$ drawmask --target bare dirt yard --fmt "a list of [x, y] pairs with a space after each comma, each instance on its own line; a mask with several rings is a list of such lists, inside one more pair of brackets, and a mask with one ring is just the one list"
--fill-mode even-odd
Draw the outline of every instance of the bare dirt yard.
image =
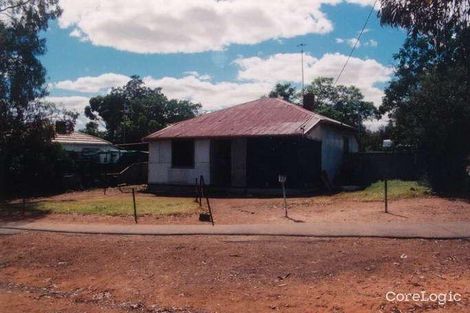
[[[290, 220], [283, 217], [283, 200], [279, 198], [211, 198], [210, 202], [214, 213], [214, 219], [217, 224], [242, 224], [316, 222], [343, 222], [347, 223], [362, 222], [398, 222], [402, 223], [470, 221], [470, 204], [469, 200], [444, 198], [416, 192], [410, 194], [408, 189], [391, 196], [389, 203], [389, 214], [384, 214], [384, 205], [380, 189], [376, 190], [297, 198], [289, 198], [288, 203]], [[10, 217], [8, 209], [0, 210], [0, 221], [19, 220], [36, 220], [53, 223], [94, 223], [125, 224], [134, 223], [132, 201], [132, 196], [128, 193], [122, 193], [117, 189], [109, 189], [104, 196], [102, 188], [89, 191], [75, 192], [49, 197], [29, 200], [25, 218], [20, 213], [21, 203], [15, 203], [16, 211]], [[198, 215], [201, 210], [191, 197], [160, 197], [150, 194], [139, 192], [136, 197], [139, 223], [144, 224], [199, 224]]]
[[[374, 312], [470, 312], [470, 241], [455, 240], [331, 239], [272, 237], [164, 237], [84, 235], [70, 235], [25, 232], [20, 234], [0, 236], [0, 312], [187, 312]], [[462, 295], [461, 302], [450, 302], [440, 305], [435, 302], [388, 302], [385, 297], [388, 291], [399, 293], [458, 293]]]

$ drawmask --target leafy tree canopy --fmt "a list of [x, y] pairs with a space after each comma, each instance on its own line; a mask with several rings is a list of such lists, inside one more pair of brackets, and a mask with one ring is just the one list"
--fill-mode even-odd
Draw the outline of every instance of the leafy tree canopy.
[[139, 142], [144, 137], [152, 132], [156, 131], [165, 127], [169, 124], [181, 121], [195, 116], [199, 111], [202, 105], [189, 102], [191, 101], [169, 99], [162, 93], [161, 88], [152, 88], [146, 87], [142, 80], [137, 76], [132, 76], [131, 80], [123, 87], [113, 88], [110, 93], [104, 96], [98, 96], [90, 99], [90, 105], [85, 108], [85, 115], [93, 121], [100, 119], [106, 124], [106, 138], [112, 142], [119, 143]]
[[315, 94], [315, 111], [321, 114], [357, 128], [359, 129], [363, 129], [363, 121], [369, 118], [376, 116], [377, 110], [372, 102], [365, 101], [362, 93], [357, 87], [353, 86], [334, 85], [332, 78], [319, 77], [312, 81], [312, 83], [306, 86], [306, 92]]
[[380, 13], [382, 23], [404, 27], [408, 30], [409, 35], [404, 45], [395, 56], [398, 63], [395, 76], [385, 92], [384, 102], [380, 109], [382, 113], [388, 113], [394, 126], [392, 133], [398, 144], [415, 147], [425, 154], [427, 176], [434, 189], [438, 191], [451, 192], [465, 187], [465, 160], [470, 153], [470, 63], [470, 54], [469, 1], [447, 0], [433, 1], [392, 1], [384, 0]]
[[430, 39], [430, 44], [441, 50], [445, 50], [447, 46], [447, 42], [455, 36], [461, 34], [462, 30], [468, 29], [470, 21], [470, 2], [466, 0], [381, 0], [381, 7], [379, 14], [382, 24], [405, 28], [410, 36], [414, 37], [419, 35], [424, 36]]
[[298, 97], [298, 95], [295, 86], [294, 87], [292, 83], [277, 83], [274, 87], [270, 92], [268, 96], [271, 98], [281, 98], [286, 101], [291, 102], [293, 103], [297, 101]]
[[[364, 120], [373, 117], [377, 114], [377, 110], [371, 102], [367, 102], [359, 89], [353, 86], [333, 85], [333, 78], [319, 77], [312, 81], [309, 85], [305, 86], [305, 93], [313, 93], [315, 96], [315, 112], [337, 120], [354, 127], [362, 129]], [[294, 103], [300, 103], [301, 95], [291, 83], [277, 83], [269, 94], [269, 97], [280, 97], [287, 101]]]
[[0, 192], [11, 194], [23, 194], [33, 191], [40, 191], [47, 187], [53, 187], [53, 181], [46, 187], [44, 183], [44, 177], [52, 178], [60, 176], [60, 162], [55, 162], [63, 157], [60, 147], [54, 145], [50, 142], [54, 135], [54, 130], [51, 117], [63, 118], [64, 114], [73, 121], [76, 116], [56, 109], [52, 104], [42, 103], [39, 99], [47, 94], [45, 87], [45, 70], [38, 58], [45, 53], [45, 40], [39, 36], [40, 32], [47, 29], [49, 20], [56, 18], [61, 12], [57, 0], [0, 0]]
[[95, 121], [89, 121], [85, 126], [85, 128], [79, 130], [79, 132], [102, 138], [105, 138], [106, 136], [106, 132], [99, 129], [99, 123]]

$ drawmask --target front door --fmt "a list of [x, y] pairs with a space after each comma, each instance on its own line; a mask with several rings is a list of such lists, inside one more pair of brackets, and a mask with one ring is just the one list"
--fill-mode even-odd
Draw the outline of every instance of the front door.
[[215, 186], [221, 186], [226, 187], [231, 185], [231, 140], [211, 140], [211, 154], [210, 158], [211, 168], [211, 184]]

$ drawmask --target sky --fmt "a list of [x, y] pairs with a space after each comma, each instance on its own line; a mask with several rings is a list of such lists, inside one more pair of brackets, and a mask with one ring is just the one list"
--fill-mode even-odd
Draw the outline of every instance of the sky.
[[[47, 81], [50, 94], [47, 100], [69, 109], [82, 113], [77, 122], [77, 129], [83, 128], [87, 121], [82, 112], [90, 97], [107, 94], [111, 88], [124, 85], [131, 75], [139, 75], [149, 87], [161, 87], [167, 97], [194, 101], [202, 104], [204, 110], [210, 111], [256, 99], [267, 94], [277, 82], [291, 82], [299, 86], [301, 81], [300, 42], [305, 44], [304, 66], [306, 83], [319, 76], [337, 78], [375, 1], [365, 0], [175, 0], [170, 1], [154, 0], [59, 0], [64, 13], [43, 35], [47, 41], [47, 53], [40, 58], [47, 70]], [[358, 86], [367, 100], [380, 105], [384, 89], [393, 75], [394, 55], [404, 42], [405, 34], [402, 30], [380, 25], [375, 10], [338, 84]], [[375, 129], [385, 122], [381, 121], [367, 121], [368, 128]]]

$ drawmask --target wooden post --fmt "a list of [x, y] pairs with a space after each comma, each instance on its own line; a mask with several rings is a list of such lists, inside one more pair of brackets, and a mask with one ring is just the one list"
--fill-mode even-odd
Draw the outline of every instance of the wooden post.
[[387, 178], [385, 178], [384, 181], [384, 195], [385, 209], [385, 213], [388, 213], [388, 185]]
[[199, 201], [199, 207], [202, 207], [202, 199], [204, 196], [204, 183], [205, 183], [202, 175], [201, 174], [199, 181], [198, 189]]
[[[201, 188], [201, 198], [204, 197], [206, 198], [206, 202], [208, 207], [210, 218], [211, 223], [214, 227], [214, 222], [211, 208], [207, 192], [205, 194], [204, 190], [205, 186], [205, 182], [203, 177], [201, 174], [200, 178]], [[200, 200], [201, 202], [201, 199]]]
[[285, 216], [287, 219], [288, 215], [288, 209], [287, 204], [286, 193], [285, 184], [287, 177], [284, 175], [279, 174], [278, 176], [278, 180], [281, 185], [282, 188], [282, 192], [284, 201], [284, 208]]
[[288, 209], [287, 205], [286, 194], [285, 183], [283, 182], [280, 184], [282, 185], [282, 189], [284, 201], [284, 206], [285, 216], [287, 219], [288, 215]]
[[198, 179], [196, 176], [195, 181], [195, 194], [196, 194], [195, 198], [195, 202], [199, 203], [199, 192]]
[[134, 213], [134, 217], [136, 225], [138, 223], [137, 214], [136, 204], [135, 195], [135, 188], [132, 188], [133, 205]]
[[26, 198], [24, 195], [23, 200], [22, 210], [22, 214], [23, 218], [25, 216], [26, 206]]

